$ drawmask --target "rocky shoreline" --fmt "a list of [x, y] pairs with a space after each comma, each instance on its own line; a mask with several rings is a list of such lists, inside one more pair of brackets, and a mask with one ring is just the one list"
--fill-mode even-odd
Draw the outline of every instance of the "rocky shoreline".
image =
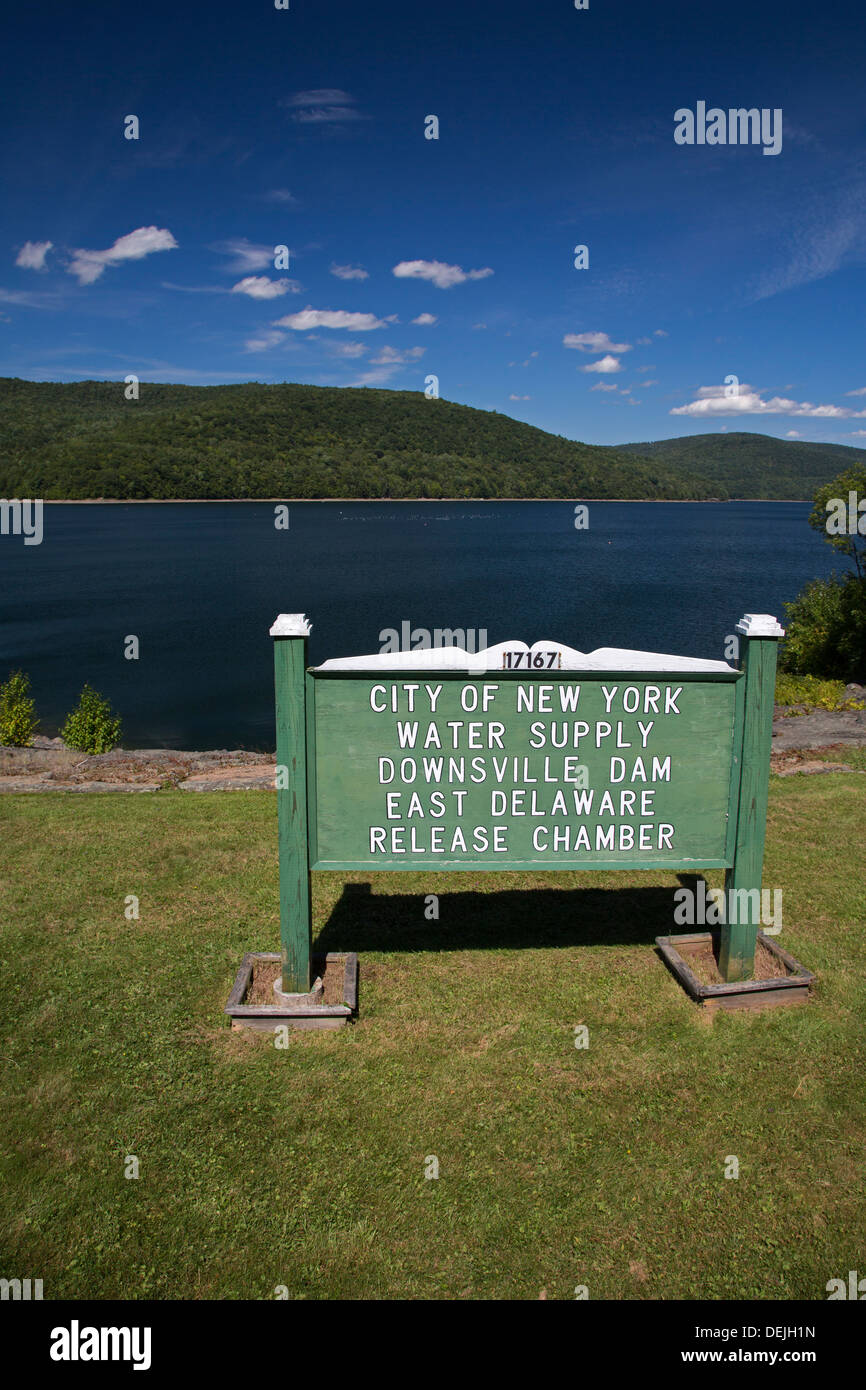
[[66, 747], [62, 740], [37, 737], [30, 748], [0, 747], [0, 792], [62, 791], [83, 792], [115, 791], [128, 792], [250, 790], [274, 790], [276, 769], [274, 754], [232, 750], [194, 752], [164, 749], [116, 749], [103, 755], [85, 755]]
[[[0, 747], [0, 793], [61, 791], [82, 792], [119, 792], [275, 790], [275, 754], [238, 750], [188, 751], [165, 749], [117, 749], [103, 755], [85, 755], [66, 747], [61, 739], [37, 736], [31, 748]], [[800, 712], [796, 707], [775, 707], [771, 771], [779, 775], [810, 772], [858, 771], [845, 761], [846, 749], [866, 745], [866, 710]], [[836, 757], [829, 761], [803, 756], [808, 752], [826, 753], [831, 749]]]

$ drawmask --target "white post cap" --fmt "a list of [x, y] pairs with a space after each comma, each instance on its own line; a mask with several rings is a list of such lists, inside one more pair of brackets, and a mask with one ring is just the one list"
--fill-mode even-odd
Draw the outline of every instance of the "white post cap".
[[736, 625], [735, 631], [751, 638], [782, 638], [785, 634], [785, 629], [781, 627], [774, 615], [764, 614], [745, 614]]
[[306, 637], [310, 635], [312, 626], [304, 614], [279, 614], [274, 623], [269, 630], [269, 634], [273, 637]]

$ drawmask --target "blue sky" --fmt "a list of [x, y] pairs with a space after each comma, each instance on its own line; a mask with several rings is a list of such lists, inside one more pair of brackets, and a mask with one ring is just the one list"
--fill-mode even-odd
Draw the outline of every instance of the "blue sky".
[[[433, 374], [443, 398], [507, 414], [572, 438], [603, 444], [732, 429], [858, 445], [866, 436], [863, 294], [866, 265], [866, 129], [860, 8], [796, 3], [662, 4], [594, 0], [578, 11], [572, 1], [293, 0], [281, 11], [268, 0], [227, 3], [70, 6], [50, 3], [16, 9], [4, 24], [0, 237], [0, 373], [37, 380], [112, 379], [209, 384], [250, 380], [422, 390]], [[782, 149], [767, 155], [761, 143], [677, 143], [675, 112], [707, 108], [781, 111]], [[123, 138], [128, 115], [139, 117], [139, 139]], [[588, 247], [589, 268], [574, 269], [576, 245]], [[429, 115], [439, 117], [439, 139], [424, 138]], [[290, 248], [288, 270], [273, 263], [279, 245]]]

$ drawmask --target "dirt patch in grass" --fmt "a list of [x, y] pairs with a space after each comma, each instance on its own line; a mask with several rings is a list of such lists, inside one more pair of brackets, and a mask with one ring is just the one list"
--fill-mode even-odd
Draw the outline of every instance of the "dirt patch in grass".
[[343, 1004], [344, 974], [345, 970], [343, 961], [327, 962], [323, 978], [324, 990], [323, 1003], [327, 1005]]
[[[707, 942], [697, 951], [684, 954], [683, 958], [701, 983], [705, 985], [713, 985], [725, 983], [718, 967], [718, 963], [711, 943]], [[754, 979], [761, 980], [787, 977], [789, 972], [782, 961], [765, 947], [762, 943], [758, 942], [756, 946]]]
[[271, 1005], [277, 1003], [274, 993], [273, 986], [281, 972], [281, 961], [254, 961], [251, 982], [243, 1001], [244, 1005]]
[[789, 776], [793, 774], [807, 774], [841, 772], [866, 772], [866, 747], [859, 747], [849, 743], [837, 743], [805, 748], [781, 748], [774, 743], [771, 758], [771, 772], [779, 776]]
[[[281, 961], [254, 961], [251, 984], [243, 1001], [245, 1005], [264, 1005], [277, 1003], [273, 987], [281, 973]], [[326, 1005], [338, 1005], [343, 1003], [344, 963], [340, 960], [327, 962], [323, 976], [324, 994], [322, 1002]]]

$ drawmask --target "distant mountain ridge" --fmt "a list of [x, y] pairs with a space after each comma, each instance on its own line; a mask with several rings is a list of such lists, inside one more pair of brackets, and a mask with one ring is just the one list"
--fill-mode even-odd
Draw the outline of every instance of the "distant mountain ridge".
[[848, 447], [787, 442], [752, 434], [717, 434], [611, 447], [576, 442], [502, 415], [406, 391], [294, 384], [202, 386], [141, 383], [139, 401], [127, 401], [120, 382], [37, 383], [0, 377], [0, 496], [74, 500], [153, 500], [228, 498], [351, 498], [366, 499], [509, 498], [726, 500], [730, 497], [805, 498], [861, 455]]
[[292, 384], [204, 386], [141, 384], [139, 401], [127, 401], [120, 382], [39, 383], [0, 378], [0, 496], [66, 499], [276, 498], [489, 498], [506, 497], [700, 499], [719, 495], [714, 487], [696, 475], [610, 448], [574, 442], [504, 416], [441, 400], [428, 400], [423, 393]]
[[755, 499], [811, 499], [817, 489], [866, 457], [866, 450], [843, 445], [784, 440], [756, 433], [732, 432], [695, 435], [653, 442], [619, 445], [619, 450], [675, 468], [687, 464], [690, 473], [699, 475], [731, 497]]

